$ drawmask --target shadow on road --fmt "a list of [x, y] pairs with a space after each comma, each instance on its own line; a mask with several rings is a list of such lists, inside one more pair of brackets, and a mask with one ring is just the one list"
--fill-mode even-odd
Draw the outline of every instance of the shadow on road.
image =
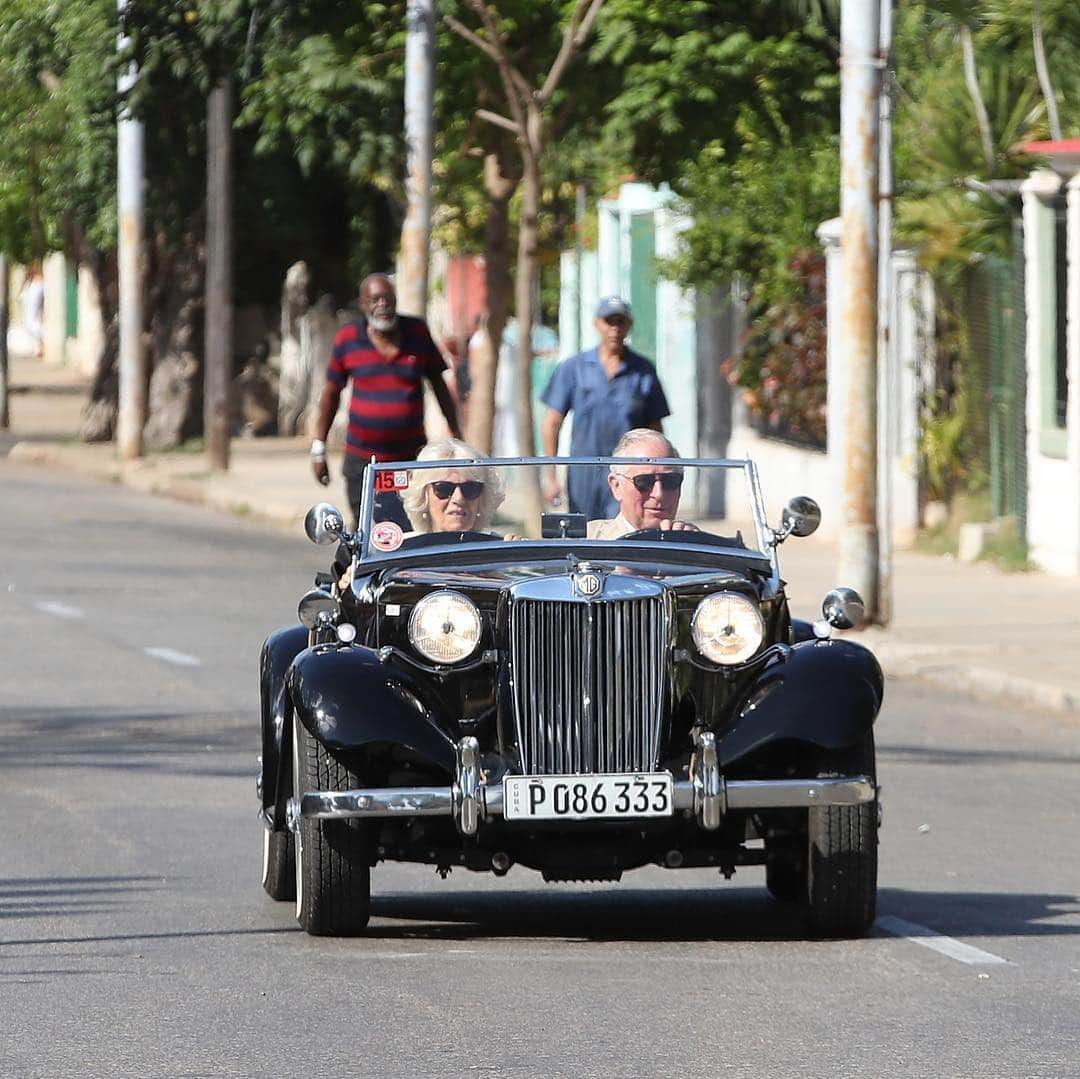
[[0, 881], [0, 920], [72, 917], [103, 912], [115, 907], [120, 900], [133, 893], [146, 893], [162, 885], [159, 877], [104, 877], [91, 878], [16, 880]]
[[[53, 932], [47, 936], [21, 937], [0, 935], [0, 949], [30, 946], [74, 945], [167, 940], [189, 940], [271, 935], [294, 932], [295, 926], [267, 925], [262, 927], [181, 929], [150, 932], [118, 932], [87, 935], [78, 933], [79, 919], [88, 915], [113, 914], [126, 905], [132, 896], [139, 896], [142, 903], [148, 906], [155, 902], [154, 894], [167, 890], [174, 882], [159, 876], [96, 876], [88, 877], [0, 878], [0, 926], [9, 932], [23, 919], [48, 919]], [[71, 932], [57, 931], [58, 926], [71, 927]]]
[[[377, 921], [367, 935], [382, 938], [471, 939], [490, 936], [568, 938], [599, 941], [689, 941], [792, 940], [806, 937], [802, 914], [796, 906], [773, 901], [763, 889], [719, 888], [715, 889], [568, 891], [546, 894], [511, 892], [457, 892], [423, 895], [389, 894], [373, 898], [372, 912]], [[879, 894], [878, 913], [897, 916], [950, 936], [1080, 936], [1080, 896], [1012, 893], [922, 893], [884, 888]]]
[[1024, 764], [1072, 765], [1080, 764], [1080, 756], [1057, 753], [1051, 750], [1041, 751], [1010, 749], [952, 748], [943, 746], [884, 744], [878, 746], [878, 762], [893, 762], [953, 766], [975, 764], [990, 764], [1001, 765]]
[[99, 768], [111, 770], [166, 771], [172, 774], [227, 777], [249, 776], [254, 768], [232, 764], [237, 753], [256, 753], [258, 734], [249, 720], [231, 711], [218, 713], [129, 711], [106, 709], [0, 709], [0, 757], [8, 767], [15, 765], [23, 769], [58, 769], [66, 773], [74, 769]]
[[[366, 935], [375, 940], [465, 940], [519, 938], [605, 942], [788, 941], [806, 939], [800, 908], [772, 900], [763, 888], [718, 888], [564, 888], [546, 892], [515, 888], [429, 893], [388, 893], [372, 898], [372, 922]], [[878, 911], [953, 937], [1047, 937], [1080, 935], [1080, 896], [1066, 894], [926, 892], [887, 888], [879, 892]], [[0, 922], [29, 918], [73, 919], [106, 910], [136, 893], [153, 904], [153, 893], [169, 886], [160, 876], [0, 878]], [[301, 932], [291, 919], [291, 905], [266, 902], [263, 926], [204, 928], [84, 935], [60, 932], [32, 938], [0, 937], [0, 947], [264, 936]]]
[[949, 936], [1004, 936], [1027, 937], [1080, 935], [1080, 896], [1064, 894], [945, 892], [918, 892], [884, 888], [879, 894], [878, 913], [893, 915], [928, 927]]
[[798, 939], [805, 934], [799, 910], [770, 900], [763, 890], [718, 889], [565, 891], [542, 894], [521, 892], [445, 893], [437, 895], [387, 895], [372, 899], [372, 916], [413, 923], [403, 926], [376, 924], [368, 934], [382, 937], [421, 937], [462, 939], [493, 936], [568, 938], [598, 941], [675, 941], [765, 939]]

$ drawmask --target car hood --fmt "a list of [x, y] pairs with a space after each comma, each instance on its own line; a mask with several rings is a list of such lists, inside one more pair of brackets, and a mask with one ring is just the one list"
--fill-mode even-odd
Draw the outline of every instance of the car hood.
[[[427, 588], [440, 587], [486, 590], [502, 590], [523, 581], [569, 574], [572, 568], [566, 558], [555, 561], [539, 561], [480, 568], [400, 568], [385, 575], [384, 584]], [[697, 566], [651, 562], [647, 565], [596, 559], [589, 561], [589, 565], [606, 573], [631, 576], [657, 581], [672, 587], [691, 586], [708, 583], [714, 585], [724, 580], [746, 584], [747, 575], [735, 569], [718, 568], [704, 572]]]

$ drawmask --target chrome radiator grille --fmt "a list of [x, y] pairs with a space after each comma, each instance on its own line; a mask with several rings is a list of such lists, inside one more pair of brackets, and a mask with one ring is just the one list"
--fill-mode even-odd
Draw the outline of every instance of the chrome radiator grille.
[[663, 695], [667, 624], [663, 591], [651, 591], [641, 597], [588, 602], [514, 598], [510, 604], [510, 625], [514, 718], [524, 774], [567, 774], [652, 771], [658, 758]]

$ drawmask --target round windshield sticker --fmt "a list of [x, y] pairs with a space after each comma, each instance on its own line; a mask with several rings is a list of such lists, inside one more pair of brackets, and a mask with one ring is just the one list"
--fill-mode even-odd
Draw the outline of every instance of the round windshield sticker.
[[392, 521], [386, 521], [376, 524], [373, 528], [371, 534], [371, 542], [376, 549], [386, 552], [396, 550], [402, 543], [404, 534], [400, 525]]

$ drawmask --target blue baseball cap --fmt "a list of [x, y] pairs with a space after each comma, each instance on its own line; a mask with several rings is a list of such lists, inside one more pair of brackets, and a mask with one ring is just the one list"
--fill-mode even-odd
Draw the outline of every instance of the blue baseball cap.
[[597, 305], [595, 317], [599, 319], [604, 319], [620, 316], [632, 320], [630, 305], [618, 295], [610, 295], [601, 299]]

